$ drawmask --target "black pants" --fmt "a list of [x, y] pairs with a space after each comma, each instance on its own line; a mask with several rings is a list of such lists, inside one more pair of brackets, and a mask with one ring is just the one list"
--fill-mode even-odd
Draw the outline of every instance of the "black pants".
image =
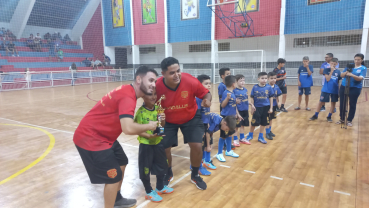
[[[359, 96], [360, 96], [362, 88], [350, 87], [349, 96], [349, 112], [348, 116], [347, 121], [352, 122], [352, 121], [354, 118], [356, 110], [357, 101]], [[343, 122], [345, 117], [346, 107], [344, 101], [345, 100], [344, 97], [345, 86], [342, 86], [341, 84], [340, 91], [340, 118]]]

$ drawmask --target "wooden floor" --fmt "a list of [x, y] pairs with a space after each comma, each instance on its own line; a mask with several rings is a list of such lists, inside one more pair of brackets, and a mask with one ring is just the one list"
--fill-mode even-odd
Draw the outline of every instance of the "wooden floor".
[[[123, 196], [137, 198], [139, 207], [243, 207], [263, 208], [268, 207], [307, 207], [314, 208], [355, 207], [362, 208], [369, 207], [369, 143], [368, 139], [369, 105], [366, 95], [369, 89], [364, 89], [361, 94], [353, 127], [346, 130], [335, 124], [326, 122], [327, 111], [320, 114], [319, 120], [313, 122], [308, 120], [312, 116], [320, 95], [320, 87], [313, 87], [310, 102], [311, 112], [293, 110], [297, 103], [297, 86], [289, 86], [286, 106], [290, 112], [279, 114], [272, 130], [278, 137], [264, 145], [253, 140], [251, 146], [243, 145], [234, 151], [240, 155], [238, 159], [226, 157], [227, 162], [220, 164], [215, 158], [214, 162], [218, 169], [212, 172], [211, 176], [204, 178], [209, 188], [205, 191], [198, 190], [190, 181], [189, 162], [189, 147], [182, 142], [182, 134], [179, 147], [173, 149], [174, 193], [164, 196], [163, 202], [156, 204], [144, 200], [144, 188], [138, 176], [138, 143], [136, 137], [121, 135], [119, 139], [129, 159], [122, 189]], [[0, 208], [46, 208], [61, 207], [66, 208], [103, 207], [103, 185], [91, 185], [81, 160], [72, 141], [73, 133], [82, 118], [102, 96], [123, 83], [104, 83], [89, 85], [5, 92], [0, 92]], [[214, 101], [210, 111], [219, 112], [216, 85], [214, 85], [212, 91]], [[216, 133], [212, 156], [216, 154], [217, 144], [219, 133]], [[337, 113], [332, 117], [335, 121], [339, 118]], [[156, 182], [152, 176], [153, 188]], [[143, 103], [138, 101], [138, 107]]]

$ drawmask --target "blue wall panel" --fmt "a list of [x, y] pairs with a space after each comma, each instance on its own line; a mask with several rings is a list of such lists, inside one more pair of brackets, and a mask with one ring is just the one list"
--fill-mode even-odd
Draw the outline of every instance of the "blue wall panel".
[[286, 0], [286, 7], [285, 34], [313, 33], [346, 30], [362, 29], [365, 6], [365, 0], [343, 0], [335, 2], [313, 5], [308, 5], [308, 0]]
[[132, 45], [131, 34], [131, 22], [130, 1], [128, 0], [123, 0], [124, 4], [124, 15], [125, 27], [113, 28], [112, 15], [112, 11], [111, 0], [102, 0], [103, 14], [104, 27], [105, 33], [104, 32], [105, 37], [105, 42], [106, 46], [125, 46]]
[[175, 42], [183, 42], [198, 41], [211, 40], [211, 18], [212, 12], [207, 6], [207, 0], [199, 0], [199, 18], [197, 19], [185, 20], [181, 21], [181, 9], [180, 0], [167, 0], [168, 24], [168, 28], [169, 32], [168, 37], [168, 41], [172, 43]]

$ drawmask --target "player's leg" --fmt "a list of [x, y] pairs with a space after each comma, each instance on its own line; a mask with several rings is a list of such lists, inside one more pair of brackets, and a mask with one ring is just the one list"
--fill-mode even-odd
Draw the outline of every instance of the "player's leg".
[[258, 138], [258, 141], [264, 144], [266, 144], [267, 143], [264, 138], [264, 135], [265, 127], [269, 125], [269, 116], [270, 114], [268, 112], [270, 108], [270, 106], [265, 106], [261, 108], [260, 113], [260, 130]]
[[356, 110], [357, 101], [359, 96], [360, 96], [362, 88], [351, 87], [350, 89], [349, 100], [349, 112], [347, 120], [348, 124], [346, 125], [351, 126], [352, 126], [352, 121], [354, 118]]
[[256, 127], [260, 125], [260, 120], [261, 112], [260, 112], [262, 108], [257, 107], [254, 113], [253, 113], [251, 122], [250, 129], [249, 133], [246, 139], [247, 141], [251, 141], [253, 138], [253, 134]]
[[154, 153], [152, 157], [153, 157], [152, 172], [156, 177], [157, 180], [155, 192], [160, 195], [165, 194], [169, 194], [173, 192], [173, 188], [168, 187], [168, 186], [163, 184], [164, 174], [166, 173], [168, 166], [164, 147], [160, 144], [156, 145], [151, 145]]
[[265, 131], [265, 127], [267, 126], [260, 126], [260, 130], [258, 138], [258, 141], [264, 144], [266, 144], [267, 143], [264, 138], [263, 132]]
[[119, 182], [112, 184], [105, 184], [104, 191], [104, 202], [105, 208], [113, 208], [115, 203], [116, 197], [116, 192], [119, 187]]
[[235, 147], [240, 147], [240, 145], [238, 139], [238, 133], [237, 129], [236, 129], [234, 134], [232, 135], [233, 139], [233, 143], [232, 141], [231, 144], [232, 146], [232, 142]]
[[300, 110], [301, 109], [301, 105], [303, 90], [303, 88], [299, 87], [298, 88], [298, 106], [294, 109], [296, 110]]
[[232, 137], [233, 132], [228, 132], [228, 134], [226, 138], [227, 149], [226, 150], [225, 155], [228, 156], [236, 158], [240, 157], [239, 156], [239, 155], [235, 153], [232, 149], [231, 145], [233, 140]]
[[314, 120], [318, 119], [318, 116], [320, 112], [321, 107], [326, 104], [325, 103], [325, 102], [329, 102], [330, 93], [329, 95], [329, 93], [321, 92], [320, 100], [317, 106], [315, 114], [308, 120]]
[[327, 117], [327, 122], [328, 122], [332, 123], [333, 121], [331, 117], [334, 111], [336, 104], [336, 102], [333, 102], [334, 100], [332, 96], [331, 102], [330, 111]]
[[165, 136], [163, 136], [163, 138], [160, 144], [162, 144], [165, 149], [165, 151], [168, 163], [168, 167], [167, 172], [164, 177], [164, 185], [168, 185], [173, 179], [172, 165], [172, 161], [171, 148], [174, 147], [178, 146], [178, 130], [179, 126], [175, 124], [172, 124], [168, 122], [167, 121], [164, 127], [165, 129]]
[[308, 107], [309, 103], [309, 97], [311, 93], [311, 87], [307, 87], [309, 88], [305, 88], [305, 98], [306, 110], [308, 111], [312, 110]]
[[285, 106], [284, 106], [286, 102], [287, 96], [287, 87], [285, 86], [281, 89], [282, 93], [282, 100], [281, 107], [280, 111], [283, 112], [288, 112], [285, 108]]

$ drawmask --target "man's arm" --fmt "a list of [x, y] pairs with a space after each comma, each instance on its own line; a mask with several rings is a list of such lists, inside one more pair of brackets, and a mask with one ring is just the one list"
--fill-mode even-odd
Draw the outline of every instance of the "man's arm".
[[143, 132], [145, 132], [149, 130], [155, 130], [157, 126], [158, 121], [149, 121], [149, 124], [141, 124], [135, 123], [133, 119], [129, 117], [125, 117], [121, 119], [120, 120], [121, 126], [123, 133], [125, 133], [127, 135], [137, 135]]
[[205, 107], [209, 107], [211, 106], [212, 96], [210, 92], [208, 93], [203, 97], [202, 106]]
[[322, 75], [323, 75], [324, 69], [325, 68], [320, 68], [319, 74], [320, 73]]

